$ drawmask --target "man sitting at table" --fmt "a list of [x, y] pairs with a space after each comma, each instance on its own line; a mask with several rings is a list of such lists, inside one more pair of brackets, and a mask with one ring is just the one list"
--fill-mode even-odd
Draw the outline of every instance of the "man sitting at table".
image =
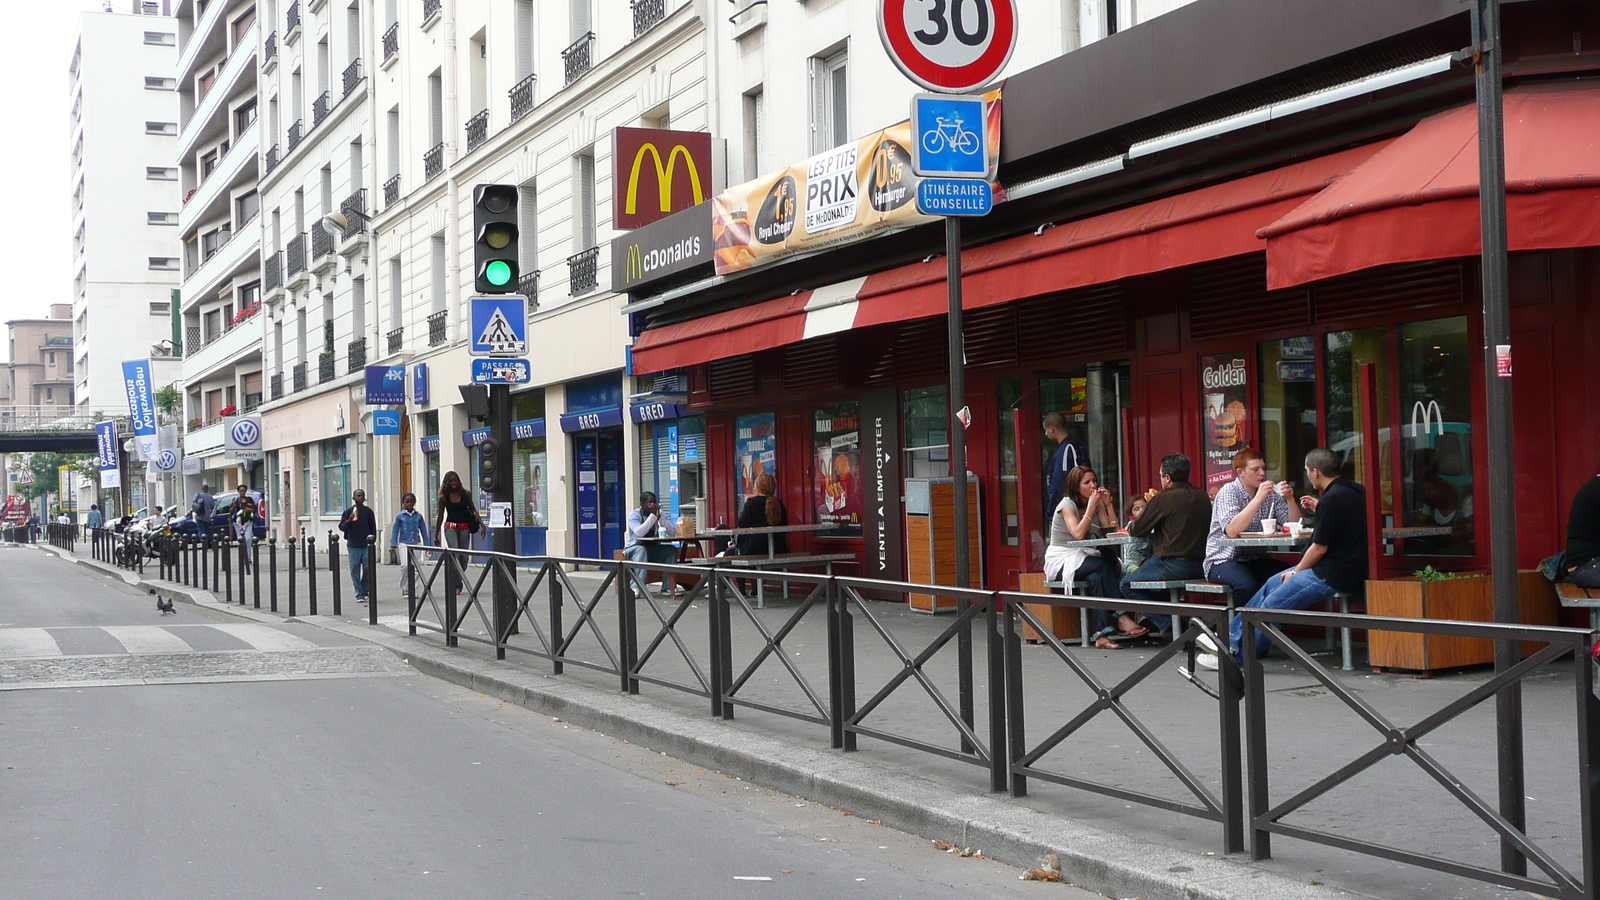
[[659, 529], [662, 536], [676, 537], [675, 529], [663, 519], [656, 495], [649, 490], [640, 494], [640, 506], [628, 513], [627, 534], [623, 551], [624, 557], [632, 562], [641, 563], [672, 564], [677, 561], [677, 551], [672, 545], [664, 543], [640, 543], [639, 538], [656, 537]]
[[[1311, 544], [1295, 567], [1269, 578], [1246, 605], [1255, 608], [1302, 610], [1341, 592], [1353, 593], [1361, 590], [1368, 573], [1366, 498], [1364, 487], [1341, 474], [1338, 456], [1326, 448], [1315, 448], [1305, 455], [1307, 482], [1320, 493], [1318, 499], [1302, 498], [1302, 504], [1317, 513]], [[1198, 642], [1206, 652], [1199, 654], [1196, 661], [1199, 668], [1217, 669], [1216, 647], [1202, 635]], [[1235, 616], [1230, 627], [1230, 648], [1236, 660], [1241, 660], [1242, 620]], [[1257, 655], [1265, 654], [1270, 642], [1264, 632], [1257, 631], [1255, 645]]]
[[1600, 588], [1600, 475], [1595, 475], [1575, 495], [1571, 507], [1567, 529], [1568, 539], [1562, 560], [1564, 580], [1585, 588]]
[[1237, 600], [1253, 597], [1264, 581], [1288, 568], [1287, 564], [1271, 557], [1266, 549], [1224, 545], [1222, 540], [1237, 538], [1246, 533], [1261, 533], [1263, 519], [1272, 519], [1278, 524], [1300, 521], [1301, 511], [1289, 482], [1275, 484], [1265, 478], [1266, 469], [1262, 453], [1248, 447], [1236, 453], [1232, 460], [1236, 478], [1221, 488], [1215, 497], [1203, 566], [1207, 582], [1230, 585]]
[[[1133, 582], [1199, 579], [1213, 503], [1204, 491], [1190, 483], [1191, 462], [1184, 454], [1170, 454], [1163, 458], [1160, 468], [1161, 489], [1150, 500], [1140, 517], [1129, 524], [1129, 533], [1135, 537], [1150, 537], [1152, 542], [1151, 557], [1135, 571], [1123, 578], [1120, 588], [1123, 598], [1166, 602], [1169, 598], [1165, 591], [1136, 590], [1130, 587]], [[1147, 619], [1161, 631], [1167, 630], [1167, 616], [1152, 616]], [[1120, 629], [1126, 632], [1126, 615], [1119, 614]]]

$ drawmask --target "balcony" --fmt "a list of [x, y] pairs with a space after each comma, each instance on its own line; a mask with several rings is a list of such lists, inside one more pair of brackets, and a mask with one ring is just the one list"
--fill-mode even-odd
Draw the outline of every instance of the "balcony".
[[424, 159], [425, 181], [430, 181], [442, 173], [443, 167], [443, 154], [445, 144], [442, 142], [425, 152]]
[[295, 365], [292, 371], [292, 386], [294, 392], [300, 392], [307, 389], [307, 364], [302, 362]]
[[423, 16], [422, 27], [425, 29], [430, 25], [434, 17], [438, 16], [441, 10], [442, 0], [422, 0]]
[[182, 286], [184, 302], [205, 297], [233, 276], [257, 270], [259, 266], [260, 228], [247, 226], [232, 239], [215, 249], [207, 259], [184, 278]]
[[467, 122], [465, 127], [467, 139], [467, 152], [471, 152], [487, 141], [489, 122], [489, 109], [484, 109], [470, 118]]
[[280, 372], [271, 374], [269, 383], [270, 389], [270, 399], [274, 401], [280, 399], [283, 395], [283, 374]]
[[182, 159], [198, 154], [201, 143], [229, 131], [229, 103], [240, 98], [241, 93], [254, 93], [255, 84], [245, 84], [247, 78], [253, 83], [256, 79], [256, 52], [258, 29], [253, 25], [240, 36], [241, 44], [237, 52], [221, 64], [209, 89], [204, 95], [195, 97], [195, 108], [185, 116], [180, 116], [179, 140], [171, 158]]
[[262, 275], [263, 293], [271, 293], [283, 286], [283, 252], [279, 251], [263, 258]]
[[318, 125], [327, 117], [330, 107], [330, 92], [325, 90], [314, 100], [312, 105], [313, 117], [312, 128]]
[[333, 381], [336, 376], [335, 371], [335, 362], [333, 353], [323, 353], [318, 355], [318, 384], [324, 384]]
[[187, 346], [183, 367], [184, 380], [192, 383], [234, 364], [243, 358], [259, 352], [262, 339], [262, 327], [258, 316], [252, 315], [237, 323], [231, 323], [226, 330], [201, 346], [192, 344]]
[[430, 315], [427, 320], [429, 331], [429, 347], [436, 346], [444, 343], [446, 339], [447, 311], [441, 310]]
[[598, 269], [599, 247], [594, 247], [568, 257], [569, 275], [569, 295], [579, 296], [595, 289], [598, 285]]
[[275, 143], [265, 154], [265, 174], [270, 174], [277, 166], [281, 160], [280, 147]]
[[386, 181], [383, 186], [384, 204], [386, 209], [395, 205], [398, 201], [400, 194], [400, 187], [401, 179], [400, 175], [396, 174]]
[[289, 128], [288, 133], [287, 152], [291, 154], [303, 138], [302, 129], [302, 120], [296, 120]]
[[341, 230], [341, 239], [347, 241], [363, 232], [363, 224], [367, 217], [366, 188], [360, 188], [342, 201], [340, 205], [341, 213], [346, 217], [346, 223]]
[[298, 36], [301, 20], [299, 1], [295, 0], [288, 5], [286, 12], [285, 25], [286, 43], [292, 44], [294, 37]]
[[289, 280], [293, 281], [295, 275], [306, 271], [306, 234], [300, 234], [292, 238], [287, 245], [286, 254], [286, 273]]
[[191, 193], [179, 212], [179, 227], [182, 234], [191, 234], [199, 223], [229, 218], [232, 190], [257, 180], [257, 154], [263, 129], [257, 122], [244, 130], [214, 168]]
[[398, 22], [390, 25], [383, 34], [382, 43], [385, 63], [398, 55], [399, 41]]
[[562, 52], [564, 64], [565, 84], [569, 85], [580, 78], [592, 68], [594, 35], [592, 31], [580, 38]]
[[330, 319], [323, 322], [323, 332], [324, 354], [331, 357], [334, 353], [335, 339], [334, 322]]
[[656, 24], [664, 19], [666, 14], [666, 5], [665, 0], [631, 0], [632, 5], [634, 29], [634, 37], [638, 38]]
[[362, 338], [351, 341], [348, 345], [348, 353], [347, 374], [355, 374], [363, 371], [366, 365], [366, 338]]
[[527, 298], [531, 310], [537, 308], [539, 269], [520, 276], [518, 284], [518, 292]]
[[536, 75], [530, 74], [515, 85], [509, 92], [511, 120], [514, 122], [531, 112], [535, 104]]
[[361, 61], [358, 57], [352, 61], [343, 72], [342, 78], [343, 96], [347, 98], [360, 82], [362, 77]]
[[246, 393], [238, 413], [242, 415], [251, 413], [258, 409], [262, 403], [262, 394], [258, 392], [254, 393]]
[[386, 343], [387, 353], [390, 355], [400, 354], [403, 350], [404, 344], [404, 329], [402, 325], [386, 333]]
[[225, 439], [225, 430], [220, 422], [207, 423], [197, 419], [189, 423], [185, 433], [184, 448], [187, 454], [198, 456], [209, 450], [223, 446]]
[[319, 223], [311, 229], [311, 260], [313, 268], [319, 268], [323, 258], [333, 253], [333, 245], [332, 236]]
[[272, 32], [266, 38], [263, 50], [262, 62], [263, 66], [267, 66], [271, 60], [275, 59], [277, 55], [277, 32]]

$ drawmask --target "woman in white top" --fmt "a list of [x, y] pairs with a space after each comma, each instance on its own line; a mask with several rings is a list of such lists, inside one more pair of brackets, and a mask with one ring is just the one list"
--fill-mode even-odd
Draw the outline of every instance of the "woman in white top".
[[[1096, 472], [1088, 466], [1077, 466], [1069, 472], [1064, 482], [1064, 496], [1051, 517], [1050, 543], [1046, 551], [1044, 564], [1047, 580], [1061, 582], [1069, 588], [1074, 581], [1087, 582], [1086, 596], [1119, 597], [1119, 572], [1114, 562], [1105, 558], [1097, 548], [1071, 547], [1068, 543], [1102, 537], [1120, 527], [1118, 515], [1109, 491], [1099, 486]], [[1119, 621], [1116, 637], [1139, 637], [1146, 633], [1146, 629], [1124, 616], [1127, 621]], [[1096, 611], [1097, 632], [1108, 632], [1110, 615], [1105, 611]], [[1104, 649], [1118, 649], [1118, 645], [1108, 637], [1097, 638], [1096, 645]]]

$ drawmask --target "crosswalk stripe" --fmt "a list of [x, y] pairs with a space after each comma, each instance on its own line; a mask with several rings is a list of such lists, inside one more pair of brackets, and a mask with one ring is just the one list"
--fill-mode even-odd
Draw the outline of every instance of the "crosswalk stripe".
[[0, 628], [0, 659], [11, 658], [25, 658], [58, 657], [63, 655], [59, 646], [52, 635], [45, 628]]
[[159, 626], [100, 626], [103, 630], [121, 643], [130, 654], [190, 652], [193, 648], [179, 636]]
[[243, 641], [258, 650], [293, 650], [314, 649], [317, 645], [306, 639], [265, 624], [253, 623], [236, 623], [234, 624], [212, 624], [208, 626]]

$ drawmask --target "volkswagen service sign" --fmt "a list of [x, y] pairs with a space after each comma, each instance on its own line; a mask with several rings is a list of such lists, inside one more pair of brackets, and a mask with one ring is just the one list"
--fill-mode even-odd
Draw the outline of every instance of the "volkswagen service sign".
[[232, 460], [241, 460], [254, 461], [263, 459], [264, 453], [262, 446], [262, 425], [259, 415], [224, 418], [225, 448], [224, 458]]
[[379, 366], [365, 366], [365, 404], [371, 406], [404, 405], [406, 401], [406, 366]]

